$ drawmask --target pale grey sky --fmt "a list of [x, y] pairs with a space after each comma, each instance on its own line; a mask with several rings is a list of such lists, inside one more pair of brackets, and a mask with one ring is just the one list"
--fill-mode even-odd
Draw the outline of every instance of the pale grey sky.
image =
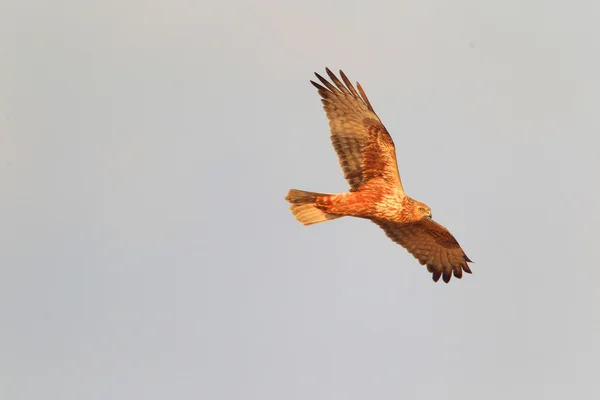
[[[5, 399], [508, 399], [597, 398], [600, 394], [600, 269], [597, 265], [598, 209], [600, 66], [600, 4], [592, 1], [544, 1], [280, 2], [110, 1], [106, 2], [5, 0], [0, 7], [0, 261], [0, 398]], [[328, 125], [315, 90], [307, 81], [326, 67], [344, 70], [353, 81], [360, 81], [395, 141], [406, 192], [431, 206], [436, 220], [450, 228], [474, 262], [472, 276], [435, 285], [423, 267], [368, 220], [344, 219], [306, 228], [296, 222], [283, 198], [289, 188], [340, 193], [347, 188], [328, 137]]]

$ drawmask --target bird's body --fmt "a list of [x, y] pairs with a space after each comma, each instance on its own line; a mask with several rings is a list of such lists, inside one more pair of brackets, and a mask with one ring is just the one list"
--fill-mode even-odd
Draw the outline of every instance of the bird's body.
[[291, 189], [286, 198], [290, 203], [292, 212], [301, 223], [309, 225], [348, 216], [369, 219], [381, 227], [392, 240], [404, 247], [433, 273], [433, 280], [437, 282], [441, 276], [448, 283], [452, 275], [460, 279], [463, 271], [471, 273], [467, 262], [471, 262], [452, 235], [442, 226], [432, 220], [430, 207], [407, 196], [404, 191], [398, 170], [393, 140], [374, 111], [359, 83], [357, 92], [344, 73], [340, 71], [344, 84], [327, 68], [327, 72], [334, 85], [316, 73], [321, 84], [310, 81], [319, 91], [330, 125], [332, 143], [336, 151], [345, 177], [350, 185], [350, 191], [342, 194], [326, 194]]
[[411, 218], [411, 214], [406, 212], [411, 209], [411, 204], [415, 201], [407, 196], [400, 197], [385, 185], [365, 185], [358, 190], [340, 194], [326, 195], [317, 197], [316, 204], [321, 210], [331, 214], [343, 216], [350, 216], [369, 219], [375, 219], [394, 222], [404, 222]]

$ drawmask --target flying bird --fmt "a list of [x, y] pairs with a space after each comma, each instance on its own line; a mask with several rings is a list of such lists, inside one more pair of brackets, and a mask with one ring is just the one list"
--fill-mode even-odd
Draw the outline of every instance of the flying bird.
[[382, 228], [391, 240], [401, 245], [432, 273], [432, 278], [436, 283], [441, 277], [447, 284], [453, 275], [460, 280], [463, 272], [472, 273], [467, 263], [471, 262], [454, 237], [445, 227], [433, 221], [430, 207], [408, 196], [404, 191], [398, 169], [394, 142], [374, 110], [361, 86], [357, 83], [358, 92], [340, 69], [343, 84], [327, 67], [326, 71], [331, 82], [315, 72], [320, 83], [311, 81], [320, 95], [330, 126], [331, 140], [344, 175], [350, 186], [349, 192], [338, 194], [327, 194], [291, 189], [285, 199], [291, 204], [290, 209], [298, 221], [305, 225], [311, 225], [347, 216], [369, 219]]

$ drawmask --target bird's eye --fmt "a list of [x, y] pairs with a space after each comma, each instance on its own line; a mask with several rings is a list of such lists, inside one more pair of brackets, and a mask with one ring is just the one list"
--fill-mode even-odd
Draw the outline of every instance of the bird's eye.
[[425, 211], [424, 208], [420, 207], [419, 208], [418, 210], [421, 212], [424, 212]]

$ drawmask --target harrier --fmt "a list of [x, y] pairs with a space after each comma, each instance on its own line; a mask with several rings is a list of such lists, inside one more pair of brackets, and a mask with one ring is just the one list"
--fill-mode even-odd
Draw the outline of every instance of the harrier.
[[345, 177], [350, 186], [350, 191], [342, 194], [327, 194], [291, 189], [285, 199], [291, 204], [290, 209], [298, 221], [305, 225], [315, 224], [347, 216], [369, 219], [383, 229], [389, 238], [409, 251], [422, 265], [426, 265], [435, 283], [441, 278], [448, 284], [452, 275], [460, 279], [463, 272], [472, 273], [467, 263], [471, 262], [456, 240], [445, 227], [433, 221], [431, 210], [427, 205], [411, 198], [405, 194], [399, 174], [393, 140], [375, 112], [361, 86], [357, 83], [357, 91], [343, 72], [339, 71], [343, 83], [327, 68], [327, 73], [333, 84], [315, 72], [321, 84], [310, 81], [318, 90], [330, 125], [331, 139]]

